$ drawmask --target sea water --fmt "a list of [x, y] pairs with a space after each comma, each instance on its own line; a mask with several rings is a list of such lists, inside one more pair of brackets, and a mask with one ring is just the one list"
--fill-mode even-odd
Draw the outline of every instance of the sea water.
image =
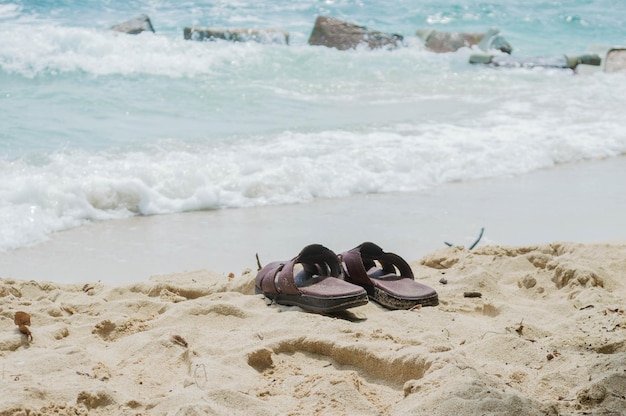
[[[285, 204], [306, 204], [321, 199], [340, 199], [363, 194], [381, 194], [435, 189], [446, 184], [524, 174], [565, 164], [626, 155], [626, 73], [579, 75], [568, 69], [495, 68], [469, 64], [470, 55], [481, 51], [468, 48], [438, 55], [425, 49], [415, 30], [427, 28], [445, 31], [482, 32], [497, 26], [517, 57], [580, 55], [595, 45], [626, 45], [626, 2], [616, 0], [496, 1], [426, 0], [422, 1], [338, 0], [109, 1], [87, 2], [68, 0], [30, 1], [0, 1], [0, 250], [7, 251], [39, 244], [58, 232], [98, 221], [114, 221], [128, 217]], [[361, 47], [346, 51], [307, 44], [315, 18], [328, 15], [376, 30], [404, 35], [404, 47], [371, 51]], [[289, 44], [184, 41], [183, 28], [188, 27], [279, 29], [289, 32]], [[109, 27], [142, 14], [148, 15], [156, 31], [132, 35], [111, 31]]]

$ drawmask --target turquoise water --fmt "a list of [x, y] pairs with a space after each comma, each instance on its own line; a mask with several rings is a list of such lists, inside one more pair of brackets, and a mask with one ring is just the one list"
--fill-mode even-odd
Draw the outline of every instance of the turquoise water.
[[[594, 45], [626, 45], [626, 3], [620, 1], [486, 2], [434, 1], [282, 1], [264, 2], [232, 1], [206, 2], [142, 1], [77, 2], [73, 1], [0, 1], [0, 200], [0, 249], [9, 250], [42, 242], [53, 233], [97, 220], [113, 220], [130, 216], [307, 202], [320, 198], [344, 198], [355, 194], [417, 191], [453, 182], [522, 174], [562, 164], [626, 154], [623, 111], [626, 106], [626, 74], [575, 75], [571, 70], [549, 69], [493, 68], [468, 64], [469, 55], [478, 51], [465, 48], [453, 53], [437, 54], [426, 50], [414, 33], [419, 28], [480, 33], [496, 26], [513, 47], [513, 56], [542, 56], [579, 55]], [[338, 50], [306, 44], [317, 15], [327, 15], [405, 37], [405, 46], [395, 50]], [[182, 28], [187, 26], [273, 28], [289, 31], [290, 45], [184, 41]], [[156, 32], [133, 36], [112, 32], [107, 28], [143, 13], [149, 15]]]

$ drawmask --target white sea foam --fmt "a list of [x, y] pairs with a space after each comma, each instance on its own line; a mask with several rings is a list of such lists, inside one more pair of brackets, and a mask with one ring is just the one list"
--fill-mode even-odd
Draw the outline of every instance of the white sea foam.
[[51, 232], [79, 225], [86, 221], [200, 210], [305, 202], [318, 198], [337, 198], [356, 194], [424, 190], [443, 183], [518, 174], [563, 163], [626, 153], [626, 136], [617, 137], [611, 130], [620, 126], [603, 124], [582, 129], [569, 125], [558, 127], [539, 117], [533, 125], [513, 123], [488, 126], [427, 124], [390, 126], [375, 131], [359, 132], [336, 130], [312, 133], [288, 132], [213, 145], [204, 143], [186, 144], [169, 141], [128, 151], [69, 151], [50, 154], [47, 161], [33, 164], [24, 159], [3, 162], [0, 169], [0, 216], [5, 226], [0, 242], [0, 248], [9, 249], [40, 241]]

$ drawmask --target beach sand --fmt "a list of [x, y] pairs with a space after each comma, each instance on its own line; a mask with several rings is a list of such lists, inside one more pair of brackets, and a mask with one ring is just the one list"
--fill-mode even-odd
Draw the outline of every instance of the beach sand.
[[[470, 251], [461, 247], [440, 248], [410, 263], [419, 281], [438, 289], [440, 305], [413, 310], [389, 311], [372, 302], [337, 315], [326, 316], [268, 302], [253, 290], [254, 269], [231, 277], [208, 271], [169, 274], [126, 285], [66, 284], [5, 278], [0, 280], [0, 354], [2, 365], [0, 415], [459, 415], [495, 414], [506, 415], [623, 414], [626, 407], [626, 244], [553, 243], [522, 246], [483, 246]], [[16, 310], [30, 313], [32, 341], [19, 332], [13, 320]], [[467, 291], [481, 292], [482, 298], [463, 297]]]
[[[300, 205], [181, 214], [98, 223], [57, 234], [44, 244], [0, 254], [0, 416], [29, 415], [508, 415], [626, 414], [626, 245], [623, 232], [626, 226], [626, 164], [622, 158], [564, 166], [518, 177], [453, 184], [422, 193], [372, 195]], [[368, 239], [409, 260], [417, 279], [439, 291], [440, 305], [409, 311], [389, 311], [372, 302], [333, 317], [305, 312], [298, 308], [269, 303], [253, 290], [257, 252], [262, 263], [294, 257], [306, 244], [321, 243], [340, 253]], [[32, 341], [19, 331], [13, 320], [17, 311], [30, 313]], [[475, 240], [482, 226], [486, 233], [474, 250], [464, 249]], [[463, 297], [467, 291], [481, 292], [481, 298]]]

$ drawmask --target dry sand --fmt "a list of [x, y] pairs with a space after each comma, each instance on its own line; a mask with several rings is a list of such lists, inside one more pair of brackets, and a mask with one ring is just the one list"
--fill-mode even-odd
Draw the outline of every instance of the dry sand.
[[[625, 414], [626, 403], [626, 245], [555, 243], [520, 247], [488, 246], [470, 251], [457, 247], [438, 250], [411, 264], [419, 280], [438, 289], [441, 305], [409, 311], [390, 311], [372, 303], [332, 317], [304, 312], [296, 307], [268, 305], [262, 295], [253, 295], [254, 270], [232, 277], [205, 271], [157, 276], [146, 282], [111, 287], [99, 283], [71, 284], [0, 279], [0, 353], [2, 365], [0, 415], [457, 415], [499, 414], [504, 415]], [[17, 310], [31, 315], [32, 342], [20, 332], [13, 321]], [[467, 291], [481, 292], [482, 297], [463, 297]]]

